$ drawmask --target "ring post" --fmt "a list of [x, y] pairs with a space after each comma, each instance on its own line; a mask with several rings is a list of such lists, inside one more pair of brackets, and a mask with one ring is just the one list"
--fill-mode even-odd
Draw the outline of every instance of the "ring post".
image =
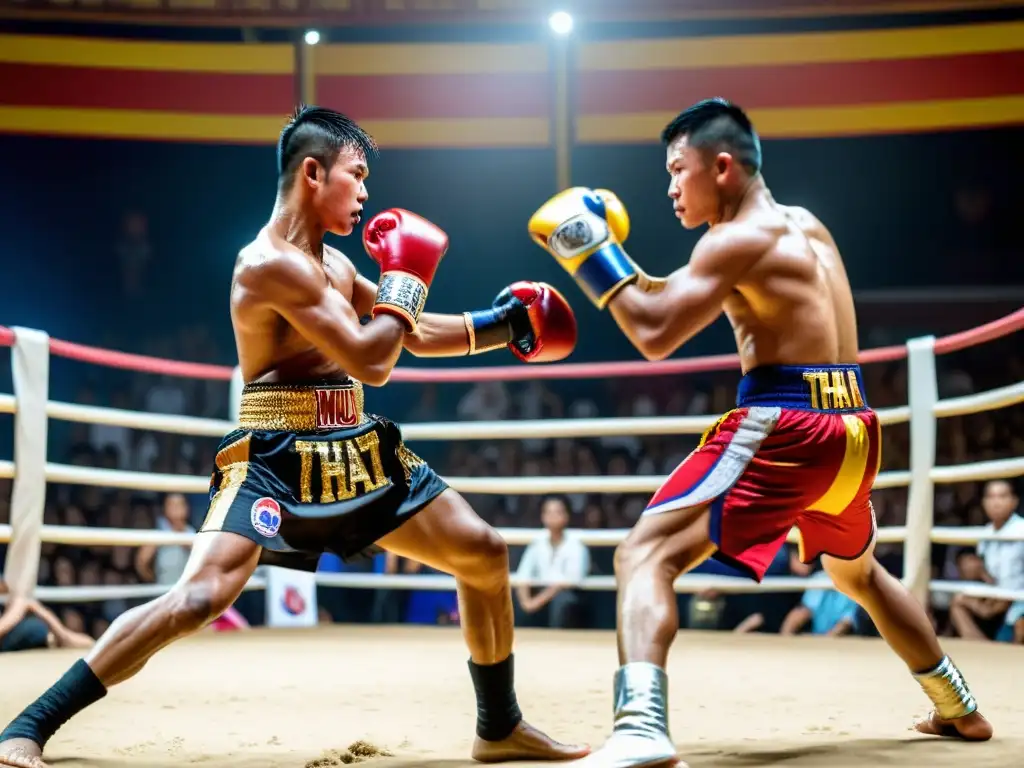
[[34, 593], [38, 578], [46, 487], [47, 440], [48, 423], [47, 416], [49, 365], [49, 336], [43, 331], [16, 327], [12, 355], [13, 386], [17, 407], [15, 418], [15, 472], [11, 502], [11, 538], [5, 565], [5, 580], [12, 596], [31, 597]]
[[229, 388], [229, 419], [232, 423], [237, 425], [239, 417], [241, 398], [244, 383], [240, 367], [236, 366], [232, 372]]
[[908, 401], [910, 408], [910, 477], [908, 496], [903, 582], [923, 605], [927, 605], [931, 572], [931, 534], [934, 523], [934, 487], [931, 475], [936, 459], [936, 419], [935, 410], [938, 399], [934, 346], [936, 338], [929, 336], [908, 340]]

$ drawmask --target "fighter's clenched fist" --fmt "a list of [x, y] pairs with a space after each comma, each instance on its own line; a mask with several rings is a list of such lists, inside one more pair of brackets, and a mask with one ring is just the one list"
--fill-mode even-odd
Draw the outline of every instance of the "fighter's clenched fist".
[[379, 213], [368, 222], [363, 233], [364, 247], [370, 257], [380, 265], [381, 273], [376, 300], [371, 313], [373, 317], [382, 312], [395, 315], [405, 322], [410, 332], [415, 332], [418, 320], [425, 304], [428, 291], [438, 266], [447, 250], [449, 242], [446, 233], [427, 219], [403, 209], [394, 208]]
[[545, 283], [519, 281], [505, 288], [496, 297], [491, 308], [465, 313], [466, 324], [471, 354], [506, 346], [520, 359], [530, 363], [562, 360], [573, 351], [577, 338], [577, 327], [574, 313], [565, 298], [553, 287]]
[[532, 238], [552, 254], [565, 270], [573, 277], [596, 306], [603, 309], [621, 288], [635, 281], [640, 272], [621, 245], [629, 233], [629, 217], [621, 201], [610, 191], [575, 187], [564, 191], [548, 200], [530, 219], [528, 229]]

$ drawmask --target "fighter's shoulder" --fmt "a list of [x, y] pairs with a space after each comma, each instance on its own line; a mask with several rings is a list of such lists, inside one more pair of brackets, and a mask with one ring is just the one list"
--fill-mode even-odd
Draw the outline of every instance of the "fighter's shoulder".
[[749, 220], [734, 220], [721, 223], [708, 230], [701, 238], [696, 247], [691, 261], [710, 263], [720, 259], [734, 260], [740, 258], [752, 262], [770, 250], [778, 238], [769, 228]]
[[240, 250], [235, 269], [235, 282], [241, 287], [258, 294], [271, 289], [275, 295], [292, 291], [305, 291], [322, 288], [324, 278], [322, 270], [306, 255], [289, 245], [276, 243], [262, 232], [258, 237]]
[[827, 228], [820, 219], [809, 210], [800, 206], [780, 206], [781, 210], [806, 233], [812, 236], [822, 238], [828, 238], [830, 235]]
[[324, 262], [327, 267], [336, 273], [355, 275], [356, 271], [354, 264], [345, 254], [336, 248], [324, 244]]

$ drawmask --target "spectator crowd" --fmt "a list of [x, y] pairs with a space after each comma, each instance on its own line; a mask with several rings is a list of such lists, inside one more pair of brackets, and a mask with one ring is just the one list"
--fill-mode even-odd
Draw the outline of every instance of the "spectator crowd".
[[[584, 578], [612, 575], [613, 546], [587, 546], [579, 540], [579, 530], [630, 529], [645, 508], [645, 494], [578, 494], [563, 496], [473, 494], [466, 497], [484, 519], [500, 528], [524, 528], [539, 531], [527, 547], [512, 547], [512, 568], [519, 577], [542, 585], [515, 588], [516, 619], [521, 625], [610, 629], [615, 623], [615, 593], [579, 589]], [[378, 409], [401, 423], [415, 422], [708, 414], [726, 412], [733, 404], [737, 375], [730, 373], [702, 376], [613, 379], [591, 383], [487, 382], [471, 385], [414, 385], [405, 385], [400, 403]], [[668, 474], [697, 444], [698, 435], [644, 437], [622, 435], [586, 440], [550, 439], [416, 443], [415, 449], [444, 475], [466, 477], [619, 476]], [[1024, 542], [1000, 541], [998, 536], [1024, 531], [1020, 493], [1012, 480], [935, 486], [935, 524], [944, 526], [985, 525], [997, 538], [970, 547], [937, 545], [932, 548], [933, 576], [1024, 591]], [[872, 634], [874, 630], [864, 613], [834, 589], [813, 589], [804, 593], [737, 595], [711, 591], [679, 597], [681, 622], [685, 627], [750, 632]], [[51, 459], [84, 466], [196, 475], [209, 473], [217, 440], [137, 431], [111, 425], [55, 425], [50, 437]], [[207, 497], [53, 485], [47, 491], [45, 524], [195, 531], [205, 515]], [[188, 547], [73, 547], [45, 544], [41, 555], [40, 584], [64, 587], [175, 582], [188, 557]], [[228, 411], [226, 384], [118, 373], [114, 379], [86, 379], [74, 399], [78, 402], [162, 413], [222, 417]], [[457, 602], [451, 593], [320, 588], [322, 621], [457, 623]], [[939, 421], [936, 462], [940, 465], [1024, 455], [1024, 406]], [[1024, 643], [1024, 603], [933, 593], [929, 608], [941, 633], [972, 639]], [[950, 397], [1024, 380], [1024, 361], [1012, 354], [940, 359], [940, 397]], [[133, 601], [115, 599], [50, 607], [69, 637], [98, 636]], [[907, 403], [905, 364], [866, 366], [866, 391], [871, 406], [881, 408]], [[205, 360], [217, 354], [200, 329], [151, 346], [149, 351], [171, 358]], [[425, 567], [388, 556], [348, 563], [325, 554], [321, 569], [415, 574], [429, 571]], [[909, 428], [905, 423], [883, 429], [883, 471], [909, 468]], [[906, 524], [906, 488], [877, 490], [872, 497], [880, 528]], [[802, 564], [788, 546], [778, 555], [768, 574], [823, 578], [819, 564]], [[902, 574], [902, 544], [879, 544], [878, 557], [890, 572]], [[264, 622], [260, 593], [248, 593], [236, 605], [253, 625]], [[10, 481], [0, 479], [0, 523], [9, 522]], [[710, 560], [700, 571], [730, 573]], [[374, 410], [374, 393], [368, 391], [369, 409]]]

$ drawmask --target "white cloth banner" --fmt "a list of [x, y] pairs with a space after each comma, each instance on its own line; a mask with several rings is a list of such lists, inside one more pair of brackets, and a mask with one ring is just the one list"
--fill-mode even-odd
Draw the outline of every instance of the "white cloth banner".
[[31, 329], [16, 327], [12, 357], [13, 383], [17, 406], [15, 421], [15, 473], [11, 503], [11, 538], [4, 569], [5, 580], [12, 594], [28, 597], [32, 595], [37, 584], [41, 545], [40, 534], [43, 522], [46, 488], [48, 377], [49, 371], [49, 339], [46, 333]]
[[270, 566], [265, 568], [266, 584], [266, 621], [268, 626], [277, 627], [312, 627], [318, 623], [318, 610], [315, 574], [307, 572]]

